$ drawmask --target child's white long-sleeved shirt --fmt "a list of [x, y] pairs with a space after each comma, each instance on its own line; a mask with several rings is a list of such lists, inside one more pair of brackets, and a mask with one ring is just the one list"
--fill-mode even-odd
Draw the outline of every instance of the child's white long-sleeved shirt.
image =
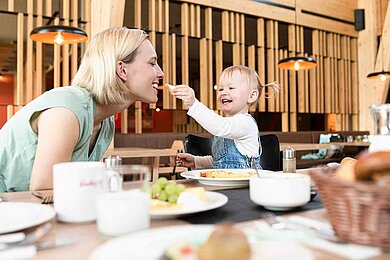
[[[259, 136], [257, 124], [253, 117], [247, 113], [241, 113], [226, 117], [221, 116], [216, 113], [197, 100], [194, 103], [188, 110], [187, 114], [192, 117], [205, 129], [212, 135], [230, 139], [233, 139], [237, 148], [240, 153], [249, 157], [259, 156], [259, 141], [258, 136]], [[212, 165], [212, 156], [195, 156], [195, 168], [210, 168]]]

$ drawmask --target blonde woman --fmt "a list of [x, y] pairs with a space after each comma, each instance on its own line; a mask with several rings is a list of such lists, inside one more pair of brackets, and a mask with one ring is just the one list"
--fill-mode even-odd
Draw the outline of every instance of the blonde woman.
[[163, 73], [157, 62], [157, 56], [155, 50], [149, 41], [145, 31], [125, 28], [110, 28], [98, 34], [92, 39], [84, 56], [79, 69], [72, 82], [72, 86], [62, 87], [48, 91], [28, 104], [15, 114], [4, 126], [0, 131], [0, 192], [52, 189], [52, 167], [55, 163], [74, 161], [99, 161], [111, 142], [114, 132], [113, 116], [137, 101], [153, 103], [157, 101], [157, 92], [156, 88], [163, 77]]
[[[179, 85], [174, 88], [172, 92], [175, 97], [181, 99], [185, 105], [189, 107], [188, 115], [192, 117], [205, 129], [214, 136], [212, 148], [212, 155], [208, 156], [196, 156], [186, 153], [182, 153], [178, 155], [179, 163], [183, 166], [199, 169], [204, 168], [224, 169], [231, 168], [253, 168], [253, 163], [255, 163], [257, 168], [261, 169], [259, 162], [261, 151], [261, 145], [257, 123], [253, 117], [249, 114], [249, 109], [252, 105], [256, 105], [264, 87], [261, 83], [257, 74], [254, 70], [247, 67], [238, 65], [229, 67], [224, 70], [220, 78], [217, 93], [217, 101], [221, 109], [226, 116], [220, 116], [197, 100], [193, 89], [185, 85]], [[274, 84], [274, 89], [278, 91], [278, 86]]]

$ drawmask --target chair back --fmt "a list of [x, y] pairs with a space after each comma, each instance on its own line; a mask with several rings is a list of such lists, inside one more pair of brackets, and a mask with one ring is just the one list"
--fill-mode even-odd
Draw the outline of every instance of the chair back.
[[282, 168], [280, 162], [280, 146], [278, 137], [274, 134], [266, 134], [268, 135], [263, 135], [260, 137], [261, 141], [262, 153], [260, 156], [260, 163], [261, 167], [265, 170], [280, 171]]
[[193, 155], [201, 156], [212, 155], [212, 148], [213, 138], [203, 137], [191, 134], [189, 134], [185, 137], [184, 144], [184, 149], [186, 153], [189, 153]]

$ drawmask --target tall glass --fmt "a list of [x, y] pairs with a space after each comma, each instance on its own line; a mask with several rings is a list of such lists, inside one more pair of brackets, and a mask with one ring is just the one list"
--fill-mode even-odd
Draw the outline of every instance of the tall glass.
[[148, 190], [150, 174], [151, 174], [150, 168], [142, 165], [120, 165], [106, 170], [114, 173], [115, 171], [122, 179], [125, 175], [128, 181], [124, 184], [124, 189], [114, 190], [109, 189], [110, 185], [102, 185], [103, 189], [98, 193], [96, 201], [97, 219], [97, 226], [100, 233], [109, 236], [116, 236], [135, 231], [146, 229], [150, 227], [150, 219], [148, 205], [150, 196]]
[[384, 104], [380, 105], [374, 105], [370, 106], [371, 112], [372, 117], [374, 121], [374, 135], [372, 138], [369, 150], [371, 152], [375, 151], [379, 151], [390, 150], [390, 104]]

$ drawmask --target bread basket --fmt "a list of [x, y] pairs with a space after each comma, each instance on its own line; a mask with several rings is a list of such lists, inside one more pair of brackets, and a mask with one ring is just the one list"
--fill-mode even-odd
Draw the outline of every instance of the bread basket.
[[311, 176], [317, 187], [323, 203], [326, 209], [330, 221], [337, 236], [347, 242], [380, 247], [387, 251], [390, 250], [390, 187], [380, 187], [374, 183], [343, 180], [334, 176], [335, 168], [318, 168], [311, 171]]

